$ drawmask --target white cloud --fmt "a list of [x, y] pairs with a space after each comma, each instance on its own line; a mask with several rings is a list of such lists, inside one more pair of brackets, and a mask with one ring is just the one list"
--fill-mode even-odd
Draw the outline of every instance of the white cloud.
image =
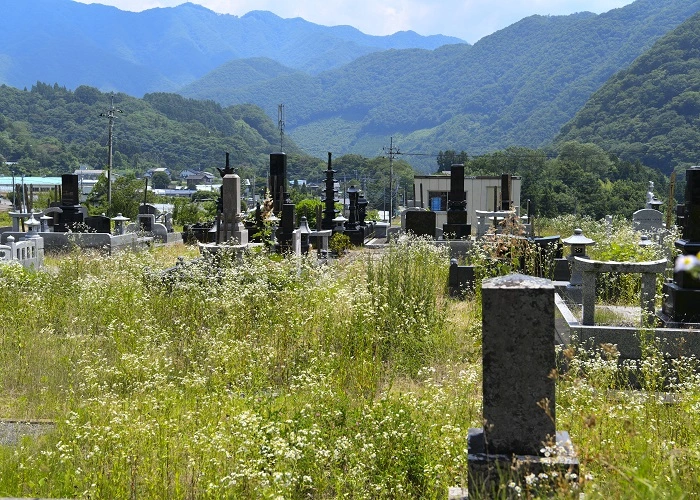
[[[425, 0], [298, 0], [294, 2], [275, 0], [189, 0], [217, 12], [241, 16], [252, 10], [268, 10], [284, 18], [300, 17], [312, 22], [324, 25], [351, 25], [368, 34], [385, 35], [406, 30], [414, 30], [422, 35], [441, 34], [455, 36], [473, 43], [480, 38], [514, 23], [525, 17], [536, 14], [545, 15], [563, 15], [584, 11], [600, 13], [632, 3], [633, 0], [449, 0], [443, 1]], [[181, 4], [186, 0], [98, 0], [98, 3], [113, 5], [123, 10], [140, 11], [157, 7], [169, 7]], [[94, 3], [96, 0], [77, 0], [86, 3]]]

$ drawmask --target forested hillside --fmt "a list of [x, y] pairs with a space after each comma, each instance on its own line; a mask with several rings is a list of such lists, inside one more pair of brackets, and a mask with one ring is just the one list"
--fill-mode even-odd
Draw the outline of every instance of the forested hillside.
[[657, 42], [651, 50], [641, 56], [627, 69], [617, 74], [606, 83], [562, 130], [558, 141], [578, 140], [595, 143], [627, 160], [642, 162], [667, 173], [675, 169], [698, 164], [700, 140], [700, 14], [696, 14], [676, 29]]
[[[203, 79], [182, 91], [188, 97], [215, 98], [224, 104], [253, 102], [275, 117], [277, 103], [285, 102], [287, 130], [306, 151], [322, 157], [328, 150], [357, 153], [369, 156], [379, 155], [391, 136], [404, 152], [435, 153], [439, 150], [452, 149], [478, 154], [514, 146], [539, 147], [550, 143], [562, 127], [607, 79], [652, 46], [656, 40], [700, 10], [700, 0], [638, 0], [631, 5], [599, 15], [584, 13], [568, 16], [531, 16], [472, 45], [447, 45], [434, 50], [391, 50], [370, 54], [340, 68], [314, 76], [287, 73], [255, 85], [230, 86], [228, 82], [236, 80], [235, 75], [222, 70]], [[433, 169], [433, 157], [419, 162], [415, 158], [410, 160], [424, 172]]]
[[413, 32], [400, 32], [390, 36], [369, 36], [349, 26], [325, 27], [299, 19], [283, 19], [269, 12], [253, 11], [243, 16], [221, 15], [190, 2], [171, 8], [156, 8], [137, 13], [97, 4], [88, 5], [70, 0], [2, 0], [0, 14], [2, 21], [2, 43], [0, 47], [0, 82], [20, 88], [33, 85], [37, 81], [61, 84], [73, 90], [81, 85], [90, 85], [104, 91], [117, 91], [140, 97], [148, 92], [172, 91], [197, 79], [219, 66], [234, 59], [268, 57], [285, 66], [310, 73], [316, 73], [339, 66], [371, 52], [393, 48], [435, 48], [447, 43], [464, 43], [459, 39], [439, 35], [421, 36]]
[[[232, 163], [244, 177], [265, 177], [269, 167], [269, 153], [279, 150], [279, 134], [276, 126], [260, 108], [252, 105], [236, 105], [224, 108], [213, 102], [187, 99], [175, 94], [155, 93], [138, 99], [122, 94], [114, 94], [114, 105], [119, 110], [114, 127], [114, 167], [118, 172], [142, 174], [150, 167], [167, 167], [176, 172], [186, 168], [210, 170], [223, 166], [225, 152], [230, 152]], [[549, 216], [564, 213], [584, 213], [598, 218], [606, 214], [629, 216], [643, 206], [647, 183], [654, 180], [660, 197], [666, 196], [667, 180], [661, 173], [638, 163], [623, 162], [596, 145], [568, 142], [549, 152], [524, 148], [512, 148], [473, 158], [463, 152], [445, 151], [433, 159], [432, 171], [448, 168], [453, 161], [466, 162], [468, 175], [512, 173], [523, 176], [522, 197], [523, 210], [530, 199], [537, 214]], [[0, 176], [13, 172], [31, 175], [55, 175], [73, 171], [80, 165], [101, 169], [106, 165], [108, 122], [104, 114], [111, 107], [111, 96], [84, 85], [72, 92], [62, 87], [38, 83], [29, 92], [0, 85]], [[344, 189], [351, 185], [361, 188], [373, 208], [386, 209], [391, 196], [395, 207], [412, 197], [414, 172], [403, 156], [398, 158], [391, 165], [387, 156], [366, 157], [354, 154], [334, 155], [332, 164]], [[285, 138], [284, 149], [289, 155], [289, 178], [321, 182], [325, 163], [301, 152], [293, 142]], [[390, 169], [394, 170], [390, 189]]]
[[[225, 152], [230, 152], [232, 164], [247, 173], [264, 175], [269, 164], [269, 153], [280, 149], [280, 138], [276, 126], [260, 108], [252, 105], [238, 105], [224, 108], [214, 102], [187, 99], [175, 94], [153, 93], [139, 99], [122, 94], [114, 94], [114, 106], [123, 112], [116, 114], [113, 137], [115, 169], [141, 173], [150, 167], [163, 166], [175, 171], [186, 169], [212, 169], [223, 165]], [[100, 170], [107, 163], [108, 121], [102, 114], [111, 108], [111, 96], [89, 86], [80, 86], [74, 91], [55, 85], [38, 83], [28, 91], [0, 85], [0, 165], [7, 174], [6, 162], [18, 162], [19, 169], [26, 174], [53, 175], [74, 171], [81, 163]], [[304, 157], [291, 140], [285, 139], [285, 151], [296, 156]]]
[[[584, 144], [573, 141], [557, 145], [556, 149], [549, 152], [524, 148], [512, 148], [469, 159], [466, 164], [468, 175], [478, 175], [482, 174], [499, 175], [505, 171], [522, 176], [521, 203], [524, 212], [530, 200], [535, 214], [550, 217], [570, 213], [584, 214], [599, 219], [608, 214], [630, 218], [635, 211], [644, 208], [649, 180], [655, 183], [655, 194], [664, 201], [668, 199], [668, 178], [658, 171], [639, 163], [622, 160], [594, 144]], [[679, 185], [684, 181], [679, 177]]]

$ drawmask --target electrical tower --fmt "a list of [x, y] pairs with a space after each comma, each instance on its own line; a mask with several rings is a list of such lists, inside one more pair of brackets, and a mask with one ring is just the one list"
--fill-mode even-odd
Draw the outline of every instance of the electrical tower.
[[[401, 154], [398, 149], [393, 146], [393, 136], [390, 139], [390, 146], [388, 150], [388, 157], [390, 162], [389, 183], [389, 195], [389, 227], [392, 223], [393, 209], [393, 160], [397, 155]], [[383, 148], [384, 151], [387, 152], [387, 148]]]
[[278, 104], [278, 127], [280, 134], [280, 151], [283, 152], [283, 143], [285, 123], [285, 115], [284, 104]]
[[114, 107], [114, 92], [111, 95], [111, 104], [108, 111], [100, 114], [100, 116], [106, 116], [108, 119], [108, 158], [107, 173], [108, 191], [107, 195], [108, 205], [108, 210], [111, 210], [111, 189], [112, 191], [111, 175], [113, 152], [113, 129], [114, 121], [116, 117], [116, 113], [121, 113], [123, 111]]

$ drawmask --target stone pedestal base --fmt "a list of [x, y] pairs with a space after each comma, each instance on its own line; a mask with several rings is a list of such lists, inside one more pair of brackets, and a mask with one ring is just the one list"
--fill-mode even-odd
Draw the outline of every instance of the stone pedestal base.
[[475, 271], [473, 266], [458, 266], [456, 261], [451, 264], [449, 269], [448, 286], [450, 296], [453, 297], [464, 298], [467, 291], [473, 291], [475, 282]]
[[571, 273], [568, 260], [564, 258], [554, 258], [554, 274], [553, 281], [570, 281], [571, 277]]
[[[507, 484], [512, 480], [517, 484], [525, 484], [527, 475], [532, 474], [538, 477], [538, 484], [544, 486], [545, 477], [539, 477], [540, 473], [546, 474], [551, 482], [546, 486], [554, 486], [561, 481], [566, 479], [566, 473], [579, 475], [579, 461], [569, 437], [568, 432], [564, 431], [556, 431], [556, 452], [549, 457], [536, 455], [518, 455], [490, 454], [486, 452], [486, 448], [483, 429], [477, 429], [471, 428], [468, 435], [468, 488], [469, 498], [495, 498], [510, 497]], [[552, 472], [557, 472], [556, 477], [552, 477]], [[514, 490], [512, 496], [517, 496]]]
[[471, 234], [471, 224], [452, 224], [448, 223], [443, 225], [443, 235], [444, 239], [468, 239]]
[[662, 309], [663, 313], [676, 322], [689, 323], [700, 323], [700, 289], [690, 289], [682, 288], [675, 283], [664, 283], [663, 288], [663, 304]]
[[364, 231], [362, 227], [355, 229], [346, 229], [343, 233], [350, 238], [350, 243], [354, 246], [364, 246]]
[[249, 240], [248, 236], [249, 234], [243, 223], [235, 223], [233, 224], [222, 224], [221, 230], [219, 232], [219, 242], [223, 244], [231, 241], [235, 244], [244, 245], [248, 244]]

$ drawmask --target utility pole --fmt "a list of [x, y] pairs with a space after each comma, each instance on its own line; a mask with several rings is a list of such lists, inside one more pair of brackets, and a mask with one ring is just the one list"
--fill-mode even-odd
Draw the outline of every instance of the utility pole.
[[284, 104], [278, 104], [278, 126], [280, 134], [280, 151], [283, 152], [283, 143], [285, 123], [285, 115]]
[[112, 188], [111, 175], [113, 152], [113, 129], [114, 121], [116, 117], [116, 113], [121, 113], [123, 111], [114, 107], [114, 92], [111, 95], [111, 104], [108, 111], [100, 114], [100, 116], [106, 116], [108, 119], [108, 163], [107, 168], [108, 172], [107, 176], [108, 188], [108, 210], [111, 210], [111, 192]]
[[[388, 151], [388, 155], [390, 163], [389, 182], [389, 227], [392, 223], [393, 209], [393, 161], [396, 155], [401, 154], [398, 149], [393, 147], [393, 136], [390, 139], [390, 147]], [[386, 151], [386, 148], [383, 149]]]
[[670, 179], [669, 194], [667, 202], [665, 218], [666, 226], [668, 228], [672, 227], [673, 217], [673, 208], [675, 200], [676, 171], [674, 170], [671, 175]]

